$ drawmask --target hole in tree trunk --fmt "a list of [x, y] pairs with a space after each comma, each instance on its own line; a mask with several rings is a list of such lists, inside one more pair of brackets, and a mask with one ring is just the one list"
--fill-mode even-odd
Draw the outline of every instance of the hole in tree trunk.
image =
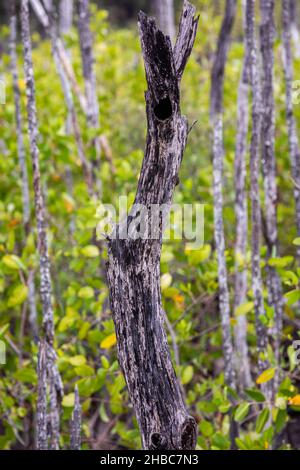
[[158, 119], [163, 121], [171, 117], [172, 113], [172, 106], [169, 96], [165, 98], [161, 99], [158, 103], [154, 108], [154, 113], [155, 115]]

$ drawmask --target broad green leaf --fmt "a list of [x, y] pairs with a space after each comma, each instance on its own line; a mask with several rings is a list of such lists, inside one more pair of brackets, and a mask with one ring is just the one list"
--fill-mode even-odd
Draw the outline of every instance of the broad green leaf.
[[100, 253], [98, 247], [94, 245], [87, 245], [81, 249], [81, 253], [83, 256], [91, 258], [98, 257]]
[[208, 437], [212, 435], [214, 431], [214, 429], [212, 425], [209, 421], [205, 420], [202, 420], [200, 423], [199, 427], [200, 431], [203, 436]]
[[2, 259], [3, 264], [7, 267], [14, 270], [18, 270], [20, 269], [25, 270], [25, 266], [24, 265], [19, 257], [13, 254], [6, 254]]
[[241, 422], [247, 415], [249, 410], [250, 404], [246, 402], [239, 404], [235, 411], [234, 416], [234, 420], [237, 422]]
[[78, 296], [83, 299], [89, 299], [93, 298], [94, 294], [94, 290], [90, 287], [88, 286], [84, 286], [86, 287], [82, 287], [78, 292]]
[[7, 305], [9, 307], [13, 307], [21, 304], [27, 299], [28, 293], [28, 288], [25, 284], [21, 284], [15, 288], [12, 293], [8, 300]]
[[193, 366], [189, 365], [183, 369], [182, 376], [182, 384], [185, 385], [191, 381], [192, 380], [194, 371]]
[[257, 433], [261, 433], [263, 430], [269, 418], [270, 414], [270, 412], [268, 408], [266, 408], [262, 410], [262, 411], [259, 415], [256, 422], [256, 431]]
[[37, 383], [37, 379], [36, 372], [33, 368], [27, 367], [23, 367], [25, 368], [20, 369], [15, 372], [14, 377], [21, 382], [23, 382], [31, 384], [35, 384]]
[[76, 366], [81, 366], [85, 364], [86, 363], [86, 359], [85, 356], [81, 355], [76, 355], [74, 356], [69, 358], [68, 360], [71, 365]]
[[266, 400], [266, 399], [263, 393], [260, 391], [256, 389], [251, 389], [247, 388], [249, 389], [245, 389], [245, 393], [253, 400], [257, 402], [265, 402]]
[[291, 305], [297, 302], [300, 298], [300, 290], [298, 289], [294, 289], [294, 290], [287, 292], [284, 296], [287, 300], [287, 305]]
[[70, 393], [70, 394], [64, 396], [62, 402], [62, 406], [65, 407], [73, 407], [75, 402], [75, 395], [74, 393]]
[[300, 237], [298, 237], [293, 240], [293, 244], [297, 246], [300, 246]]

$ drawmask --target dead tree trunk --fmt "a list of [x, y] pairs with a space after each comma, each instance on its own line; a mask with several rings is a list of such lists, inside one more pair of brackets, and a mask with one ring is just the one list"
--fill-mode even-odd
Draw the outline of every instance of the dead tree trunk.
[[233, 347], [230, 322], [230, 306], [225, 255], [225, 244], [223, 218], [223, 159], [224, 155], [223, 144], [223, 91], [224, 71], [230, 40], [230, 36], [235, 16], [236, 6], [236, 0], [227, 0], [226, 4], [224, 17], [219, 35], [217, 49], [211, 75], [211, 84], [210, 105], [211, 123], [213, 131], [213, 178], [214, 200], [214, 232], [218, 263], [219, 303], [222, 327], [223, 339], [223, 351], [225, 366], [225, 378], [226, 384], [235, 389], [235, 374], [233, 356]]
[[59, 30], [62, 35], [68, 33], [72, 25], [73, 19], [73, 0], [60, 0], [59, 9]]
[[[117, 336], [119, 361], [126, 380], [131, 400], [135, 410], [142, 438], [142, 444], [145, 449], [193, 449], [196, 444], [196, 423], [187, 411], [171, 360], [164, 325], [164, 314], [161, 302], [160, 279], [160, 261], [164, 215], [158, 224], [152, 221], [151, 228], [157, 236], [144, 235], [141, 230], [142, 224], [148, 223], [147, 216], [153, 207], [170, 207], [175, 186], [178, 182], [178, 173], [186, 142], [188, 131], [187, 119], [180, 114], [180, 80], [194, 43], [198, 21], [194, 18], [195, 8], [185, 0], [177, 41], [173, 52], [170, 39], [156, 28], [155, 21], [141, 12], [139, 16], [139, 29], [144, 60], [148, 89], [145, 96], [148, 127], [147, 142], [134, 205], [126, 221], [116, 227], [115, 232], [108, 240], [109, 255], [107, 272], [111, 305]], [[146, 219], [139, 221], [139, 212], [146, 214]]]
[[295, 56], [298, 60], [300, 57], [300, 43], [299, 22], [299, 3], [297, 6], [297, 0], [290, 0], [290, 4], [291, 26], [291, 37], [293, 41], [294, 45], [295, 52]]
[[[264, 182], [266, 230], [265, 231], [267, 247], [267, 258], [278, 255], [277, 209], [276, 163], [275, 158], [275, 111], [273, 87], [274, 77], [274, 54], [273, 50], [275, 29], [274, 22], [274, 0], [260, 0], [261, 19], [260, 34], [260, 46], [262, 58], [262, 126], [261, 130], [262, 160], [262, 169]], [[279, 349], [281, 340], [283, 309], [283, 301], [281, 281], [276, 269], [267, 265], [266, 269], [269, 305], [274, 308], [275, 318], [274, 334], [275, 338], [275, 354], [277, 365], [279, 361]]]
[[176, 32], [175, 31], [175, 23], [174, 4], [174, 0], [154, 0], [154, 12], [157, 19], [158, 24], [160, 28], [165, 34], [169, 36], [172, 41], [175, 39]]
[[[26, 238], [29, 234], [31, 229], [30, 224], [30, 199], [29, 186], [26, 162], [26, 156], [23, 138], [21, 106], [21, 98], [19, 84], [19, 77], [17, 63], [16, 43], [17, 41], [17, 27], [16, 4], [15, 0], [11, 0], [10, 5], [10, 49], [11, 69], [13, 81], [13, 85], [15, 109], [15, 113], [17, 137], [18, 155], [21, 173], [23, 206], [23, 221], [24, 231]], [[29, 270], [27, 279], [28, 291], [29, 321], [34, 338], [37, 338], [37, 316], [35, 294], [34, 274], [33, 270]]]
[[[59, 403], [63, 393], [63, 389], [59, 373], [55, 364], [56, 356], [53, 345], [54, 339], [54, 333], [52, 295], [52, 290], [50, 268], [50, 263], [46, 230], [45, 205], [42, 190], [40, 170], [39, 166], [38, 133], [35, 96], [35, 85], [33, 72], [32, 53], [29, 18], [29, 9], [28, 0], [22, 0], [21, 9], [21, 24], [24, 60], [24, 72], [26, 84], [28, 129], [29, 135], [30, 148], [33, 170], [33, 175], [35, 210], [37, 226], [37, 240], [39, 257], [40, 273], [40, 294], [42, 306], [43, 318], [43, 342], [39, 345], [45, 344], [46, 354], [46, 361], [47, 379], [51, 390], [50, 395], [50, 436], [51, 448], [55, 449], [58, 448], [59, 435], [58, 425], [59, 419]], [[43, 416], [37, 418], [38, 427], [37, 432], [37, 445], [39, 449], [44, 449], [48, 444], [45, 440], [44, 431], [46, 424], [43, 422], [45, 414], [43, 412]], [[43, 398], [39, 394], [38, 403], [43, 402]], [[45, 387], [39, 387], [38, 392], [40, 393]], [[39, 377], [43, 373], [39, 369], [38, 373]], [[40, 356], [45, 353], [40, 351]]]
[[[246, 302], [248, 285], [247, 282], [247, 269], [246, 264], [248, 233], [248, 213], [246, 183], [246, 169], [247, 139], [249, 123], [249, 112], [248, 108], [249, 104], [249, 68], [248, 66], [249, 60], [246, 40], [244, 35], [244, 55], [242, 71], [238, 90], [237, 111], [237, 132], [234, 169], [235, 193], [236, 238], [235, 243], [235, 275], [234, 298], [234, 307], [235, 311], [241, 305]], [[234, 328], [236, 363], [236, 368], [239, 386], [243, 389], [251, 385], [251, 377], [248, 353], [247, 336], [247, 320], [245, 315], [238, 315], [236, 319], [236, 324]], [[245, 24], [245, 1], [243, 1], [243, 15]]]
[[[292, 84], [293, 80], [293, 63], [291, 49], [291, 19], [290, 0], [282, 0], [282, 30], [283, 52], [283, 64], [286, 86], [286, 114], [289, 143], [289, 148], [291, 163], [291, 168], [294, 187], [294, 194], [296, 210], [296, 219], [297, 235], [300, 236], [300, 154], [299, 143], [295, 118], [293, 110]], [[300, 260], [300, 247], [297, 251], [298, 263]]]
[[254, 298], [256, 321], [256, 327], [258, 358], [258, 364], [260, 372], [267, 368], [266, 354], [268, 341], [266, 328], [262, 322], [262, 318], [265, 314], [261, 269], [260, 264], [261, 260], [260, 255], [261, 219], [261, 214], [259, 188], [260, 150], [261, 136], [261, 117], [262, 119], [260, 80], [258, 64], [256, 38], [255, 35], [255, 0], [247, 0], [246, 7], [246, 30], [247, 46], [249, 53], [250, 80], [252, 95], [252, 128], [250, 148], [250, 188], [251, 210], [251, 243], [252, 251], [251, 255], [252, 271], [252, 285]]

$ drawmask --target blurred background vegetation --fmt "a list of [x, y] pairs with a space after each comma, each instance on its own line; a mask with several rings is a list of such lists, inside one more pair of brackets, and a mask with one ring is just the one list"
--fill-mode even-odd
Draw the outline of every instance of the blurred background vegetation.
[[[103, 185], [102, 201], [89, 198], [78, 159], [74, 139], [65, 132], [67, 113], [60, 84], [52, 58], [50, 44], [32, 15], [33, 35], [33, 55], [40, 138], [39, 142], [42, 178], [46, 199], [55, 304], [56, 349], [65, 389], [62, 410], [61, 447], [68, 446], [69, 422], [74, 402], [74, 384], [78, 384], [83, 413], [83, 448], [140, 448], [140, 438], [133, 411], [117, 361], [113, 321], [110, 314], [106, 281], [99, 260], [99, 244], [92, 246], [91, 236], [98, 222], [96, 210], [100, 203], [116, 203], [120, 195], [127, 195], [133, 201], [145, 143], [146, 126], [144, 92], [146, 85], [136, 22], [138, 9], [151, 10], [149, 0], [100, 0], [92, 4], [92, 23], [100, 117], [100, 132], [107, 137], [112, 153], [112, 161], [104, 154], [97, 174]], [[179, 352], [175, 367], [183, 385], [188, 406], [199, 424], [198, 447], [204, 449], [229, 449], [229, 411], [230, 405], [224, 384], [220, 321], [217, 305], [217, 266], [214, 254], [211, 156], [209, 114], [210, 72], [224, 5], [223, 1], [195, 0], [200, 19], [196, 43], [182, 82], [182, 111], [193, 125], [180, 172], [180, 183], [175, 192], [175, 203], [205, 203], [205, 246], [198, 251], [189, 251], [184, 240], [165, 242], [161, 261], [163, 300]], [[38, 264], [34, 232], [24, 243], [20, 170], [18, 164], [12, 84], [9, 71], [8, 38], [4, 7], [1, 1], [1, 50], [0, 73], [6, 80], [6, 104], [0, 106], [0, 336], [7, 345], [7, 364], [0, 367], [0, 448], [34, 448], [34, 413], [36, 401], [36, 376], [37, 344], [29, 330], [25, 287], [28, 268], [34, 268], [38, 278]], [[295, 265], [293, 240], [296, 236], [285, 111], [285, 97], [280, 36], [278, 32], [275, 47], [276, 150], [278, 175], [280, 256], [274, 262], [283, 280], [285, 292], [294, 290], [300, 274]], [[290, 347], [292, 339], [298, 337], [295, 325], [299, 313], [292, 300], [284, 312], [289, 320], [285, 322], [283, 339], [282, 384], [272, 415], [273, 424], [266, 430], [256, 424], [262, 408], [244, 391], [238, 391], [237, 404], [244, 406], [237, 417], [240, 427], [240, 436], [237, 444], [240, 449], [266, 449], [272, 444], [274, 433], [284, 429], [289, 418], [287, 401], [298, 393], [299, 378]], [[224, 171], [224, 214], [230, 287], [232, 296], [234, 266], [233, 248], [235, 236], [233, 169], [235, 143], [237, 90], [241, 72], [243, 54], [242, 15], [240, 5], [226, 68], [224, 103], [225, 166]], [[257, 378], [253, 296], [249, 288], [247, 307], [241, 312], [248, 317], [248, 341], [252, 363], [253, 390]], [[77, 30], [75, 26], [65, 37], [79, 84], [83, 86]], [[88, 157], [93, 159], [93, 150], [88, 144], [90, 138], [78, 103], [75, 103]], [[25, 87], [22, 64], [22, 46], [18, 44], [22, 111], [25, 117]], [[295, 77], [300, 76], [300, 60], [295, 60]], [[300, 123], [300, 108], [295, 106], [296, 121]], [[105, 245], [101, 242], [101, 258], [105, 261]], [[27, 131], [24, 118], [24, 135], [28, 149]], [[170, 346], [173, 354], [172, 336], [169, 331]], [[298, 445], [290, 440], [284, 447]], [[177, 21], [181, 2], [177, 1]], [[30, 158], [28, 153], [28, 167], [31, 178]], [[274, 319], [269, 311], [269, 325]], [[277, 25], [280, 31], [278, 10]]]

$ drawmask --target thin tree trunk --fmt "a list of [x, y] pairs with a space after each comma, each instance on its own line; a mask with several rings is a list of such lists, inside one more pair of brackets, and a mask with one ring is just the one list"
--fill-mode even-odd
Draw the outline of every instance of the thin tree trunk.
[[[261, 130], [262, 158], [262, 168], [264, 181], [266, 233], [267, 253], [267, 258], [278, 256], [277, 208], [276, 162], [275, 159], [275, 111], [273, 85], [274, 79], [274, 52], [273, 52], [275, 28], [274, 23], [274, 0], [260, 0], [261, 19], [260, 34], [260, 44], [262, 59], [262, 126]], [[274, 312], [275, 324], [274, 328], [275, 344], [275, 354], [277, 365], [279, 364], [279, 349], [281, 340], [283, 309], [283, 303], [282, 288], [280, 278], [275, 268], [267, 265], [266, 269], [269, 305], [274, 308]]]
[[[54, 403], [50, 395], [50, 404], [55, 407], [51, 409], [50, 420], [50, 439], [52, 448], [58, 448], [59, 434], [56, 421], [59, 415], [59, 403], [63, 393], [63, 389], [60, 377], [55, 362], [56, 356], [53, 345], [54, 339], [53, 308], [51, 296], [52, 292], [49, 255], [46, 228], [44, 196], [43, 197], [39, 164], [39, 153], [37, 142], [39, 133], [37, 123], [35, 95], [35, 85], [33, 71], [32, 54], [29, 19], [29, 7], [28, 0], [22, 0], [21, 9], [21, 23], [24, 60], [24, 71], [26, 83], [28, 129], [33, 172], [35, 211], [37, 226], [37, 239], [40, 269], [40, 294], [42, 306], [43, 318], [43, 336], [46, 346], [46, 365], [48, 384], [55, 389], [56, 403]], [[38, 416], [37, 445], [39, 449], [45, 448], [44, 429], [46, 424], [42, 422], [44, 418]], [[40, 396], [38, 396], [38, 403], [44, 399]], [[39, 377], [42, 372], [38, 371]]]
[[234, 20], [236, 8], [236, 0], [227, 0], [226, 4], [224, 17], [219, 35], [217, 49], [211, 75], [211, 84], [210, 105], [211, 123], [213, 131], [213, 179], [214, 201], [214, 232], [218, 263], [219, 303], [222, 327], [223, 339], [223, 351], [225, 366], [225, 380], [226, 384], [233, 388], [236, 388], [235, 374], [233, 356], [233, 347], [230, 322], [230, 306], [225, 255], [225, 245], [223, 215], [223, 160], [224, 156], [223, 143], [223, 91], [224, 71], [230, 40], [230, 36]]
[[[237, 111], [237, 130], [235, 160], [234, 166], [235, 170], [234, 178], [235, 184], [235, 205], [236, 227], [235, 256], [235, 276], [234, 299], [234, 310], [247, 301], [247, 269], [246, 265], [248, 230], [248, 214], [246, 184], [246, 169], [247, 139], [249, 123], [249, 113], [248, 109], [249, 103], [249, 60], [247, 48], [247, 43], [244, 36], [244, 55], [242, 71], [238, 90]], [[247, 320], [245, 315], [237, 315], [234, 331], [236, 360], [236, 368], [238, 380], [241, 389], [251, 386], [251, 377], [248, 353], [247, 336]], [[245, 1], [243, 1], [243, 14], [245, 18]]]
[[250, 78], [252, 97], [252, 128], [250, 150], [250, 176], [251, 222], [251, 238], [252, 254], [251, 258], [252, 268], [252, 286], [254, 298], [256, 321], [256, 328], [259, 372], [261, 372], [267, 368], [268, 364], [266, 359], [267, 345], [268, 344], [266, 328], [261, 320], [265, 315], [261, 269], [260, 264], [261, 260], [260, 255], [261, 219], [260, 197], [259, 190], [260, 147], [261, 139], [261, 122], [262, 118], [260, 80], [258, 66], [257, 49], [255, 33], [255, 0], [247, 0], [246, 7], [246, 30], [247, 46], [249, 53]]
[[60, 0], [59, 9], [59, 28], [60, 32], [62, 35], [67, 34], [70, 30], [72, 26], [73, 20], [73, 0]]
[[[15, 109], [15, 113], [17, 137], [18, 155], [21, 173], [23, 206], [23, 220], [24, 232], [27, 238], [31, 230], [30, 223], [30, 199], [28, 177], [26, 162], [26, 156], [23, 138], [20, 89], [18, 82], [19, 78], [17, 64], [17, 54], [16, 50], [17, 32], [17, 27], [16, 4], [15, 0], [11, 0], [10, 5], [10, 49], [11, 69], [13, 81], [13, 85]], [[29, 321], [34, 339], [37, 337], [37, 315], [35, 295], [34, 273], [33, 270], [29, 270], [27, 279], [28, 291]]]
[[180, 101], [179, 86], [181, 77], [194, 43], [198, 20], [194, 18], [195, 8], [185, 0], [177, 41], [173, 52], [169, 38], [156, 28], [155, 21], [141, 12], [139, 16], [139, 28], [148, 86], [146, 94], [146, 107], [148, 126], [147, 142], [134, 205], [126, 221], [116, 227], [114, 235], [108, 241], [108, 281], [111, 305], [118, 343], [118, 356], [121, 368], [125, 376], [131, 400], [134, 407], [142, 438], [142, 444], [145, 449], [193, 449], [196, 444], [196, 423], [187, 411], [171, 360], [164, 325], [164, 313], [162, 309], [160, 285], [160, 260], [163, 228], [165, 212], [154, 221], [157, 237], [145, 236], [138, 230], [142, 225], [138, 221], [136, 236], [125, 236], [126, 229], [132, 230], [137, 221], [138, 213], [146, 210], [146, 219], [143, 218], [142, 223], [150, 221], [147, 217], [152, 207], [170, 208], [175, 186], [178, 182], [178, 173], [186, 142], [188, 131], [187, 119], [180, 114]]
[[72, 415], [71, 426], [71, 431], [70, 446], [72, 450], [80, 450], [81, 446], [81, 409], [79, 396], [77, 384], [75, 387], [75, 396], [74, 407]]
[[[93, 40], [90, 25], [90, 11], [89, 0], [78, 0], [78, 26], [83, 73], [85, 85], [85, 92], [87, 107], [87, 123], [89, 128], [95, 132], [99, 129], [99, 110], [96, 87], [96, 79], [94, 67]], [[95, 151], [94, 168], [98, 173], [100, 165], [101, 144], [99, 135], [97, 135], [92, 138], [92, 145]], [[100, 178], [94, 173], [95, 185], [97, 183], [99, 195], [102, 191]]]
[[[291, 163], [291, 168], [294, 186], [294, 193], [296, 213], [296, 219], [297, 235], [300, 236], [300, 154], [299, 143], [295, 118], [293, 111], [292, 84], [293, 82], [293, 64], [291, 50], [291, 21], [289, 0], [282, 0], [282, 30], [283, 52], [283, 63], [286, 86], [286, 114], [289, 143], [289, 148]], [[298, 263], [300, 260], [300, 247], [297, 250]]]
[[293, 41], [294, 45], [295, 52], [295, 56], [298, 60], [300, 57], [300, 42], [299, 23], [299, 15], [298, 17], [299, 11], [298, 13], [299, 3], [297, 6], [297, 1], [295, 0], [290, 0], [290, 4], [291, 26], [291, 37]]
[[154, 11], [159, 27], [164, 33], [170, 37], [172, 42], [175, 38], [176, 33], [175, 28], [175, 21], [174, 4], [174, 0], [153, 0], [154, 4]]

